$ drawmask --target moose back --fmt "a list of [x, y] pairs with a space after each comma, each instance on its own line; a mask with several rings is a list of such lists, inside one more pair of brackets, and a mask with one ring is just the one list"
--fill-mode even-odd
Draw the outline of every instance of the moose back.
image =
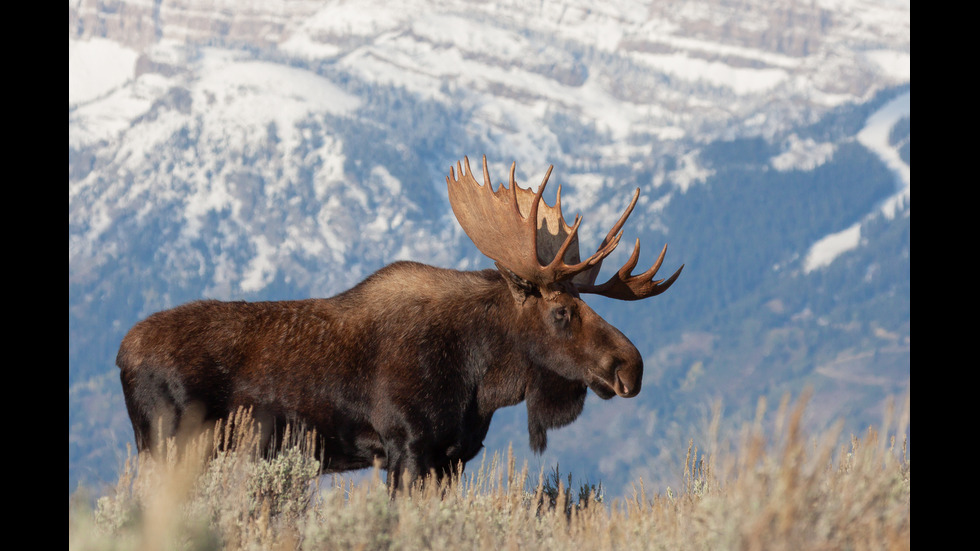
[[116, 360], [139, 451], [153, 451], [158, 436], [171, 437], [190, 416], [213, 422], [243, 407], [250, 407], [266, 432], [281, 431], [289, 422], [315, 428], [324, 471], [333, 472], [368, 467], [378, 462], [387, 470], [390, 489], [431, 472], [442, 478], [479, 453], [495, 410], [526, 401], [530, 447], [540, 453], [547, 446], [547, 430], [569, 424], [581, 413], [588, 387], [603, 399], [637, 396], [642, 385], [642, 357], [629, 339], [591, 310], [579, 295], [592, 293], [625, 300], [648, 298], [666, 290], [680, 274], [680, 269], [664, 281], [653, 279], [664, 258], [666, 246], [650, 271], [632, 276], [639, 254], [639, 241], [627, 263], [603, 285], [594, 284], [602, 260], [619, 244], [622, 227], [636, 203], [640, 191], [592, 256], [580, 260], [577, 235], [580, 216], [570, 228], [561, 214], [560, 189], [554, 207], [541, 200], [550, 167], [536, 193], [516, 186], [512, 164], [509, 185], [493, 190], [485, 157], [482, 186], [473, 176], [467, 159], [447, 176], [450, 203], [461, 226], [483, 253], [495, 261], [497, 269], [469, 272], [449, 270], [411, 262], [395, 262], [334, 298], [276, 302], [240, 302], [198, 301], [154, 314], [134, 326], [123, 340]]

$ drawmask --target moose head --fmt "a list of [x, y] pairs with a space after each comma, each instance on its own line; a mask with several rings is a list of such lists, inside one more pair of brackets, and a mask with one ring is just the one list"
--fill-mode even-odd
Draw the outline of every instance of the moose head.
[[[567, 380], [583, 382], [601, 398], [637, 396], [641, 388], [643, 365], [639, 352], [625, 336], [595, 313], [581, 298], [581, 294], [590, 293], [621, 300], [638, 300], [658, 295], [668, 289], [679, 276], [683, 266], [667, 279], [654, 279], [665, 257], [666, 244], [653, 266], [642, 274], [631, 275], [639, 260], [639, 238], [628, 261], [604, 284], [595, 284], [602, 262], [618, 245], [623, 235], [622, 228], [636, 205], [640, 193], [637, 187], [629, 205], [593, 254], [583, 261], [580, 256], [577, 236], [582, 217], [577, 215], [570, 227], [561, 212], [561, 190], [559, 186], [554, 206], [548, 205], [542, 198], [554, 165], [548, 168], [536, 193], [518, 186], [515, 180], [516, 162], [511, 165], [508, 186], [501, 185], [493, 190], [485, 155], [483, 161], [483, 185], [476, 181], [467, 157], [446, 177], [450, 203], [459, 224], [482, 253], [495, 261], [518, 306], [520, 327], [536, 337], [528, 340], [535, 363]], [[542, 452], [546, 444], [545, 428], [557, 425], [553, 416], [535, 430], [534, 403], [539, 386], [529, 390], [528, 405], [532, 448]], [[569, 417], [574, 420], [581, 408], [560, 418]], [[581, 399], [569, 402], [581, 404]]]

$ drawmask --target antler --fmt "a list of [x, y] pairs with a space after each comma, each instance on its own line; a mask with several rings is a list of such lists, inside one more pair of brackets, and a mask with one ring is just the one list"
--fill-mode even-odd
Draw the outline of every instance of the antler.
[[667, 250], [667, 245], [665, 244], [655, 264], [648, 271], [634, 277], [631, 273], [638, 263], [640, 243], [638, 238], [628, 261], [605, 283], [601, 285], [578, 285], [578, 292], [597, 294], [620, 300], [638, 300], [657, 295], [667, 290], [679, 276], [684, 266], [683, 264], [673, 275], [666, 279], [653, 280], [663, 261]]
[[485, 155], [483, 161], [484, 184], [477, 183], [470, 168], [468, 158], [464, 156], [465, 174], [462, 166], [457, 162], [458, 179], [452, 167], [447, 182], [450, 202], [459, 223], [481, 252], [520, 277], [544, 287], [570, 278], [579, 293], [592, 293], [623, 300], [638, 300], [662, 293], [676, 280], [684, 266], [667, 279], [653, 280], [663, 261], [666, 251], [666, 244], [655, 265], [641, 275], [630, 275], [639, 260], [639, 239], [627, 263], [603, 285], [594, 284], [603, 259], [617, 247], [622, 236], [622, 228], [638, 201], [639, 187], [635, 192], [630, 204], [604, 239], [595, 253], [584, 261], [579, 261], [577, 231], [582, 219], [578, 215], [570, 228], [561, 214], [561, 189], [559, 185], [555, 207], [548, 206], [541, 198], [553, 168], [549, 167], [536, 193], [516, 186], [515, 177], [516, 162], [510, 168], [509, 189], [501, 184], [495, 192], [492, 187]]
[[[634, 277], [631, 273], [638, 263], [640, 246], [639, 239], [637, 239], [632, 254], [624, 266], [604, 284], [598, 286], [594, 284], [601, 267], [601, 262], [596, 264], [593, 268], [577, 277], [575, 281], [578, 292], [583, 293], [599, 294], [611, 298], [622, 300], [638, 300], [657, 295], [667, 290], [677, 278], [684, 266], [683, 264], [673, 275], [666, 279], [653, 280], [662, 263], [666, 253], [667, 244], [662, 250], [654, 266], [642, 274]], [[600, 245], [600, 249], [613, 239], [620, 232], [623, 225], [632, 212], [639, 198], [640, 189], [637, 188], [629, 205], [619, 220], [613, 227]]]
[[597, 252], [580, 263], [577, 242], [577, 231], [582, 218], [578, 215], [570, 228], [564, 220], [560, 206], [560, 186], [555, 206], [548, 206], [541, 198], [553, 167], [549, 167], [536, 194], [518, 187], [514, 177], [516, 162], [511, 166], [509, 188], [501, 185], [495, 192], [492, 187], [485, 155], [483, 161], [484, 184], [480, 184], [473, 176], [467, 157], [464, 157], [465, 171], [457, 161], [458, 178], [452, 168], [447, 179], [450, 202], [457, 219], [464, 230], [481, 252], [522, 278], [542, 286], [569, 279], [597, 265], [616, 248], [622, 233], [607, 238]]

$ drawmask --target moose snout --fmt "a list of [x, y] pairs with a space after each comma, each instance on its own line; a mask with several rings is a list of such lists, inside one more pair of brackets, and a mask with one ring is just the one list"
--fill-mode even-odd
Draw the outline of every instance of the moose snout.
[[613, 378], [613, 388], [617, 395], [621, 397], [630, 398], [636, 396], [640, 391], [642, 384], [642, 361], [636, 364], [621, 364], [615, 370]]
[[628, 398], [636, 396], [640, 391], [642, 384], [643, 364], [641, 355], [637, 352], [632, 354], [616, 354], [607, 356], [602, 363], [604, 374], [600, 376], [612, 391], [618, 396]]

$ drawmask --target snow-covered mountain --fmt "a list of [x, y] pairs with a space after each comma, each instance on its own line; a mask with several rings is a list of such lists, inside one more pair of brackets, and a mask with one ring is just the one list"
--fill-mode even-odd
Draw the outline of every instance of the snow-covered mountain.
[[[113, 361], [117, 344], [130, 325], [150, 312], [202, 297], [258, 299], [333, 295], [394, 259], [410, 259], [461, 269], [490, 266], [457, 227], [445, 198], [445, 174], [458, 159], [486, 154], [498, 181], [515, 160], [520, 183], [536, 182], [552, 163], [567, 211], [584, 213], [583, 246], [596, 245], [638, 185], [644, 192], [626, 230], [642, 239], [645, 263], [664, 240], [671, 243], [665, 270], [687, 262], [682, 282], [654, 304], [594, 306], [636, 342], [648, 361], [644, 393], [634, 401], [590, 402], [579, 422], [557, 433], [542, 464], [556, 460], [602, 479], [611, 489], [635, 476], [665, 478], [666, 451], [695, 423], [699, 404], [712, 397], [728, 398], [725, 361], [754, 373], [735, 386], [746, 400], [809, 384], [852, 384], [823, 414], [867, 412], [909, 382], [909, 161], [910, 3], [834, 0], [796, 1], [577, 2], [363, 1], [319, 2], [72, 2], [69, 14], [69, 483], [108, 479], [130, 434]], [[487, 447], [526, 444], [519, 407], [496, 419]], [[758, 223], [750, 238], [734, 238]], [[628, 249], [608, 262], [624, 262]]]

